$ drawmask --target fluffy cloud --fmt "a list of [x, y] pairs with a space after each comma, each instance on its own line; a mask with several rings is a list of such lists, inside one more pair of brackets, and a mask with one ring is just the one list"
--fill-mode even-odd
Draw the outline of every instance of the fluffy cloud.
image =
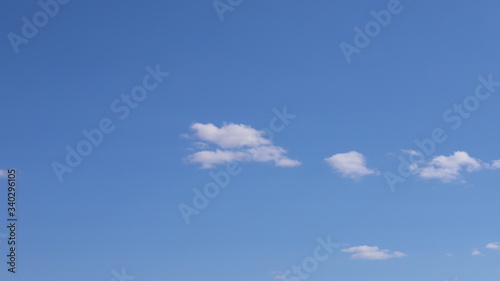
[[380, 249], [376, 246], [369, 246], [363, 245], [365, 246], [361, 246], [351, 247], [340, 251], [347, 253], [352, 253], [351, 258], [355, 259], [378, 260], [382, 260], [394, 258], [400, 258], [408, 256], [402, 252], [396, 251], [392, 251]]
[[291, 167], [301, 165], [299, 161], [291, 159], [284, 155], [288, 152], [281, 147], [273, 145], [271, 140], [264, 137], [264, 132], [255, 129], [247, 125], [228, 123], [219, 128], [212, 124], [207, 124], [195, 123], [190, 128], [195, 132], [192, 136], [204, 142], [194, 142], [195, 148], [202, 149], [208, 148], [209, 144], [211, 144], [219, 147], [214, 150], [204, 150], [193, 153], [186, 158], [189, 163], [197, 163], [201, 165], [201, 168], [213, 168], [218, 165], [236, 161], [253, 162], [274, 162], [275, 165], [281, 167]]
[[433, 159], [422, 167], [414, 167], [414, 169], [420, 177], [427, 179], [438, 179], [444, 182], [448, 182], [456, 180], [461, 178], [460, 172], [464, 169], [469, 172], [476, 171], [481, 169], [481, 165], [479, 161], [474, 158], [470, 157], [467, 152], [457, 151], [453, 155], [449, 156], [438, 156]]
[[325, 160], [335, 171], [339, 172], [342, 176], [354, 179], [358, 179], [365, 176], [373, 174], [377, 174], [377, 172], [366, 167], [366, 161], [365, 156], [358, 152], [354, 151], [349, 152], [336, 154], [330, 157], [325, 159]]
[[246, 125], [240, 124], [224, 124], [220, 129], [214, 125], [209, 123], [207, 124], [195, 123], [190, 127], [194, 131], [194, 135], [201, 140], [218, 145], [222, 148], [235, 148], [247, 146], [252, 147], [263, 145], [270, 145], [271, 141], [263, 137], [264, 133]]
[[7, 178], [8, 174], [6, 170], [4, 170], [0, 169], [0, 178]]
[[471, 157], [467, 152], [461, 151], [457, 151], [448, 157], [443, 155], [434, 157], [431, 161], [422, 161], [414, 163], [409, 167], [412, 172], [424, 179], [437, 179], [443, 182], [463, 181], [462, 173], [463, 171], [472, 172], [478, 171], [484, 169], [500, 169], [500, 160], [494, 160], [491, 164], [485, 163], [478, 159]]
[[496, 250], [500, 250], [500, 243], [498, 242], [491, 242], [493, 243], [488, 243], [485, 247], [485, 248], [490, 249]]

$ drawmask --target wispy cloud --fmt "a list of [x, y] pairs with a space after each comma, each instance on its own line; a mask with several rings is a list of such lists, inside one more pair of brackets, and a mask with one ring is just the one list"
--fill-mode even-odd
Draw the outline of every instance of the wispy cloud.
[[286, 276], [284, 275], [282, 271], [272, 271], [270, 273], [275, 276], [273, 277], [276, 279], [285, 279]]
[[482, 254], [478, 249], [472, 249], [471, 255], [474, 256], [478, 256]]
[[396, 251], [392, 251], [384, 249], [380, 249], [379, 247], [375, 246], [368, 246], [364, 245], [362, 246], [357, 246], [348, 248], [341, 251], [347, 253], [352, 253], [351, 258], [354, 259], [378, 260], [382, 260], [394, 258], [400, 258], [408, 256], [402, 252]]
[[500, 160], [496, 160], [492, 161], [492, 162], [489, 167], [491, 169], [500, 169]]
[[420, 155], [422, 154], [414, 150], [406, 149], [401, 149], [401, 152], [405, 153], [403, 154], [414, 155]]
[[378, 173], [374, 170], [367, 168], [366, 164], [366, 160], [365, 156], [360, 153], [356, 151], [352, 151], [345, 153], [341, 153], [333, 155], [325, 160], [335, 171], [339, 173], [344, 177], [355, 179], [359, 179], [363, 177], [369, 175], [376, 174]]
[[0, 178], [7, 178], [8, 174], [6, 170], [4, 170], [0, 169]]
[[302, 163], [297, 160], [290, 159], [284, 155], [288, 152], [280, 146], [273, 145], [272, 141], [264, 137], [264, 132], [255, 129], [248, 125], [228, 123], [230, 124], [224, 124], [220, 128], [210, 123], [207, 124], [195, 123], [190, 127], [193, 132], [192, 137], [201, 141], [194, 142], [195, 148], [202, 149], [206, 149], [211, 144], [216, 146], [215, 150], [204, 150], [193, 153], [187, 157], [187, 162], [201, 164], [201, 168], [207, 169], [212, 168], [218, 165], [236, 161], [241, 162], [274, 162], [275, 165], [281, 167], [290, 167], [297, 166]]

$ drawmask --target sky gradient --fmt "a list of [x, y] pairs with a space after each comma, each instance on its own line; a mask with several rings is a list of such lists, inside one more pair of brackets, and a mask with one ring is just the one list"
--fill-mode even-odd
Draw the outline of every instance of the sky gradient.
[[[499, 107], [500, 103], [500, 22], [498, 1], [465, 2], [408, 0], [310, 1], [134, 1], [29, 1], [6, 2], [2, 10], [0, 50], [2, 74], [0, 181], [6, 188], [6, 169], [18, 169], [18, 273], [7, 273], [5, 227], [0, 230], [0, 280], [114, 280], [323, 281], [435, 281], [451, 280], [500, 281], [500, 187]], [[0, 222], [7, 224], [7, 190], [0, 192]]]

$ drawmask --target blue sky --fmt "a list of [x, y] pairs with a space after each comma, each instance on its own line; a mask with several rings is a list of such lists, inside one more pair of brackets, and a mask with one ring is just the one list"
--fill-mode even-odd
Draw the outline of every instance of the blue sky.
[[[0, 52], [3, 71], [1, 120], [0, 181], [6, 186], [5, 171], [15, 167], [18, 172], [18, 254], [16, 275], [7, 272], [5, 230], [0, 231], [1, 278], [7, 280], [218, 280], [222, 281], [339, 280], [349, 281], [500, 280], [500, 241], [499, 204], [500, 156], [498, 132], [500, 21], [496, 12], [500, 7], [496, 1], [463, 2], [401, 1], [215, 1], [202, 1], [153, 1], [124, 3], [120, 1], [41, 1], [55, 4], [46, 13], [37, 1], [8, 2], [2, 9]], [[7, 191], [2, 191], [0, 218], [4, 225], [7, 214]], [[388, 184], [388, 174], [401, 180]], [[308, 276], [295, 273], [298, 265]], [[409, 160], [400, 171], [401, 158]], [[346, 43], [354, 53], [345, 53]], [[41, 26], [28, 27], [35, 20]]]

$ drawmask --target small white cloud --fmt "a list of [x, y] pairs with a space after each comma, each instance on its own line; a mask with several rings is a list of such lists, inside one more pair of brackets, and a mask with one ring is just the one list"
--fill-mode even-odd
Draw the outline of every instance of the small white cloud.
[[401, 152], [405, 153], [403, 154], [414, 155], [421, 155], [421, 153], [417, 151], [413, 150], [403, 149], [401, 149]]
[[205, 169], [214, 168], [216, 165], [223, 164], [235, 161], [242, 161], [248, 159], [247, 154], [242, 152], [234, 151], [224, 151], [218, 149], [214, 151], [200, 151], [192, 154], [187, 157], [188, 162], [193, 163], [197, 163], [201, 164], [201, 167]]
[[193, 153], [187, 157], [187, 162], [201, 164], [201, 168], [213, 168], [218, 165], [236, 161], [251, 162], [272, 162], [279, 167], [291, 167], [300, 165], [301, 161], [290, 159], [284, 155], [288, 152], [281, 147], [273, 145], [272, 141], [263, 137], [264, 133], [246, 125], [229, 123], [219, 128], [212, 124], [208, 124], [194, 123], [191, 127], [194, 132], [194, 137], [204, 142], [194, 142], [193, 146], [198, 149], [207, 149], [210, 143], [221, 148], [214, 151], [210, 150], [204, 150]]
[[485, 247], [485, 248], [490, 249], [496, 250], [500, 250], [500, 243], [498, 242], [490, 242], [492, 243], [488, 243]]
[[457, 151], [450, 156], [443, 156], [443, 155], [434, 157], [430, 162], [423, 162], [415, 164], [409, 167], [415, 173], [422, 178], [427, 179], [437, 179], [443, 182], [451, 182], [463, 179], [461, 173], [464, 169], [468, 172], [478, 171], [486, 167], [481, 161], [470, 156], [467, 152], [461, 151]]
[[494, 160], [489, 166], [490, 169], [500, 169], [500, 160]]
[[392, 251], [379, 249], [379, 247], [375, 246], [368, 246], [365, 245], [361, 246], [351, 247], [340, 251], [348, 253], [353, 253], [351, 256], [352, 259], [380, 260], [395, 258], [400, 258], [408, 256], [402, 252], [396, 251]]
[[0, 169], [0, 178], [7, 178], [8, 174], [6, 170], [4, 170]]
[[366, 167], [366, 161], [365, 156], [358, 152], [354, 151], [349, 152], [336, 154], [330, 157], [325, 159], [325, 160], [334, 170], [338, 172], [343, 176], [348, 178], [357, 179], [368, 175], [377, 174], [375, 170], [370, 169]]
[[454, 255], [450, 253], [446, 253], [445, 255], [451, 257]]
[[210, 123], [206, 124], [196, 123], [191, 126], [191, 128], [194, 132], [195, 136], [201, 140], [215, 144], [223, 148], [235, 148], [247, 146], [248, 147], [253, 147], [263, 145], [270, 145], [271, 141], [263, 137], [264, 133], [249, 126], [241, 124], [232, 124], [234, 123], [225, 124], [220, 128]]
[[473, 249], [471, 253], [472, 256], [477, 256], [481, 255], [481, 252], [477, 249]]
[[[426, 161], [422, 160], [414, 162], [410, 165], [408, 167], [412, 172], [421, 178], [426, 179], [436, 179], [445, 183], [452, 182], [465, 182], [463, 178], [463, 172], [475, 172], [487, 169], [500, 169], [500, 160], [495, 160], [490, 163], [487, 163], [472, 157], [466, 151], [457, 151], [448, 157], [443, 155], [434, 157], [431, 161]], [[421, 153], [411, 150], [401, 150], [403, 153], [411, 155], [422, 155]]]

